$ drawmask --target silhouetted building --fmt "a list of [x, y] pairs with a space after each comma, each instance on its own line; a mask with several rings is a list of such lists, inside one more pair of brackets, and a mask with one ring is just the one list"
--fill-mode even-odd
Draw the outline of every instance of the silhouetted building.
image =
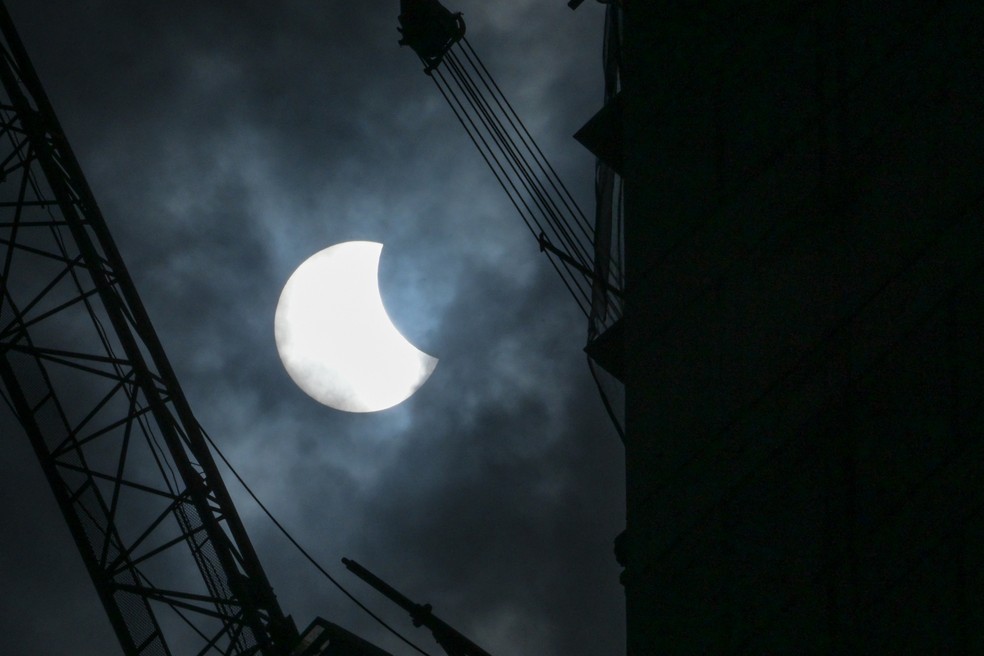
[[626, 3], [623, 57], [627, 291], [625, 309], [627, 494], [626, 583], [629, 654], [716, 653], [984, 653], [984, 570], [978, 557], [984, 550], [984, 304], [984, 108], [981, 58], [984, 6], [974, 2], [827, 2], [813, 3]]

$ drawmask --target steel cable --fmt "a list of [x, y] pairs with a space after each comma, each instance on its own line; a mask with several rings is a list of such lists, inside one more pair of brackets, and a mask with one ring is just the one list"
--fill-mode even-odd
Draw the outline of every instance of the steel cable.
[[[480, 132], [459, 98], [451, 93], [450, 85], [439, 70], [431, 72], [432, 79], [480, 154], [532, 234], [537, 238], [538, 232], [530, 222], [537, 223], [527, 202], [521, 197], [513, 182], [506, 173], [505, 168], [495, 155], [486, 138]], [[589, 314], [588, 306], [578, 297], [584, 295], [574, 291], [570, 278], [574, 278], [565, 268], [561, 268], [552, 256], [549, 260], [585, 316]]]
[[[509, 131], [492, 105], [474, 82], [452, 50], [449, 54], [449, 64], [458, 75], [459, 84], [472, 100], [473, 107], [488, 119], [485, 123], [496, 136], [501, 148], [514, 163], [514, 168], [529, 182], [530, 192], [536, 196], [546, 219], [562, 239], [570, 255], [589, 271], [591, 261], [587, 249], [575, 235], [554, 197], [559, 198], [576, 224], [582, 229], [589, 244], [591, 239], [590, 235], [578, 221], [576, 213], [570, 208], [552, 180], [549, 172], [537, 157], [538, 148], [519, 118], [512, 120], [492, 91], [491, 86], [465, 52], [467, 59], [512, 129], [519, 138], [518, 142], [509, 135]], [[552, 196], [541, 180], [546, 179], [555, 190]], [[542, 175], [537, 176], [531, 165], [531, 161], [536, 164]], [[524, 157], [520, 150], [520, 143], [531, 157]], [[523, 127], [522, 132], [516, 125], [517, 121]], [[523, 136], [524, 131], [530, 143]]]
[[351, 593], [324, 568], [291, 534], [276, 518], [272, 513], [253, 491], [225, 456], [202, 426], [198, 426], [208, 443], [251, 498], [274, 525], [310, 564], [359, 608], [373, 619], [389, 632], [413, 649], [424, 656], [430, 656], [430, 654], [405, 637], [366, 606]]

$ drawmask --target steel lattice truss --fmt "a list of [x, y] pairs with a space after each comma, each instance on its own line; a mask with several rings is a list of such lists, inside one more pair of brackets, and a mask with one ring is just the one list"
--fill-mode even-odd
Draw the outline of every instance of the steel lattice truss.
[[297, 637], [292, 625], [282, 614], [209, 453], [206, 441], [186, 402], [73, 155], [15, 33], [5, 8], [0, 4], [2, 95], [0, 99], [0, 379], [0, 397], [14, 412], [31, 441], [126, 654], [282, 654]]

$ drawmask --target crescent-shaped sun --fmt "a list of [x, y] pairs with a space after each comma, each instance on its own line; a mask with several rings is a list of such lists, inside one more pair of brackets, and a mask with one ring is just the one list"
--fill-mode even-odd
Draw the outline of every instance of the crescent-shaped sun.
[[409, 398], [431, 375], [439, 360], [415, 348], [394, 326], [383, 305], [378, 283], [378, 266], [383, 244], [364, 241], [354, 241], [334, 245], [315, 254], [302, 263], [289, 278], [281, 294], [275, 314], [275, 336], [278, 352], [288, 374], [303, 391], [321, 403], [347, 412], [372, 412], [390, 408]]

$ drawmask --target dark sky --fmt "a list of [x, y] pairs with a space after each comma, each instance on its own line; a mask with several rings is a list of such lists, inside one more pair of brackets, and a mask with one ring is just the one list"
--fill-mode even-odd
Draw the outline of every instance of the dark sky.
[[[623, 452], [591, 381], [583, 353], [585, 321], [414, 56], [396, 45], [397, 1], [150, 3], [10, 0], [9, 8], [199, 420], [279, 519], [343, 582], [433, 654], [440, 648], [338, 563], [342, 555], [357, 559], [418, 601], [430, 601], [439, 614], [494, 654], [598, 655], [624, 651], [624, 608], [611, 541], [623, 528]], [[398, 328], [419, 348], [441, 359], [433, 376], [410, 401], [382, 413], [349, 415], [318, 405], [293, 385], [279, 363], [273, 339], [273, 314], [280, 290], [294, 268], [317, 250], [352, 238], [384, 242], [380, 274], [383, 299]], [[603, 7], [593, 2], [572, 13], [563, 2], [457, 0], [448, 6], [464, 12], [471, 41], [584, 208], [592, 211], [593, 159], [569, 137], [600, 107]], [[66, 653], [83, 656], [118, 653], [117, 643], [26, 439], [1, 415], [0, 481], [4, 535], [0, 547], [0, 653], [18, 656]], [[332, 588], [290, 546], [230, 478], [229, 487], [284, 609], [303, 627], [319, 614], [398, 654], [410, 653]]]

